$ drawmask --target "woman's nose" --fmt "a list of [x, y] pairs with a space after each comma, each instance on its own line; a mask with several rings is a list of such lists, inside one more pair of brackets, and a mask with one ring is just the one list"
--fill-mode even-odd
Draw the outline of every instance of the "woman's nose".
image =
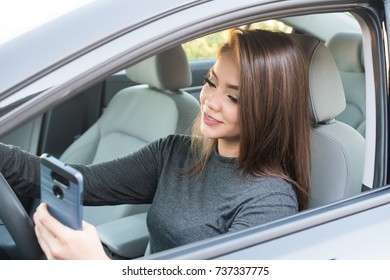
[[220, 108], [220, 97], [218, 93], [219, 92], [214, 92], [214, 93], [209, 95], [205, 100], [205, 104], [212, 110], [214, 111], [218, 111]]

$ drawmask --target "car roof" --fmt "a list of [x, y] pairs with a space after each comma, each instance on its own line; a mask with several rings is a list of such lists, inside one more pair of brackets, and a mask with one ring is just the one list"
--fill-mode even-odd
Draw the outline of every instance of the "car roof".
[[0, 82], [0, 94], [18, 89], [13, 86], [25, 82], [45, 69], [48, 71], [54, 65], [59, 66], [91, 49], [91, 46], [97, 47], [97, 42], [104, 43], [130, 30], [168, 14], [195, 4], [200, 1], [190, 0], [176, 0], [154, 1], [152, 5], [146, 4], [142, 1], [112, 0], [108, 1], [95, 1], [70, 12], [51, 21], [12, 40], [0, 45], [1, 60], [0, 71], [2, 78]]

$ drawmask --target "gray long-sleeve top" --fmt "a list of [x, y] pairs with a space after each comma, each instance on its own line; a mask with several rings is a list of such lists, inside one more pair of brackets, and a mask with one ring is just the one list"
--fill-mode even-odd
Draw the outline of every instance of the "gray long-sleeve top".
[[[174, 135], [156, 141], [130, 155], [111, 161], [87, 166], [73, 165], [84, 175], [84, 205], [109, 205], [133, 203], [152, 203], [146, 220], [150, 236], [151, 252], [156, 252], [226, 233], [233, 232], [297, 213], [298, 209], [296, 194], [291, 184], [282, 179], [276, 178], [241, 175], [236, 167], [235, 159], [219, 156], [216, 151], [212, 154], [205, 171], [198, 180], [180, 172], [194, 164], [194, 158], [190, 150], [190, 140], [188, 136]], [[39, 197], [39, 158], [11, 146], [0, 145], [0, 153], [1, 157], [0, 170], [13, 188], [23, 194]]]

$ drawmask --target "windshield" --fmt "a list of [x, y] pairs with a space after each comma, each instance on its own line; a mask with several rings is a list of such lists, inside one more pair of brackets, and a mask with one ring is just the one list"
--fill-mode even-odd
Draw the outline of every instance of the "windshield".
[[93, 1], [94, 0], [33, 0], [35, 1], [27, 0], [6, 0], [0, 2], [0, 45], [26, 32], [52, 20], [59, 16], [71, 11]]

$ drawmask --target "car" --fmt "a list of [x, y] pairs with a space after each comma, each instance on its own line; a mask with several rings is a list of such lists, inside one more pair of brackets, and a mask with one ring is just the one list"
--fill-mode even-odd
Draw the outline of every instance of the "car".
[[[303, 49], [311, 70], [309, 76], [311, 100], [314, 108], [311, 151], [312, 155], [312, 198], [309, 209], [288, 217], [234, 233], [211, 238], [153, 254], [148, 253], [148, 236], [145, 219], [149, 205], [132, 205], [84, 207], [84, 218], [95, 225], [107, 253], [113, 259], [217, 259], [388, 259], [390, 255], [390, 237], [389, 139], [389, 37], [387, 28], [390, 18], [388, 1], [326, 0], [307, 1], [219, 0], [210, 1], [192, 0], [141, 1], [111, 0], [91, 2], [0, 45], [0, 141], [17, 146], [33, 154], [49, 153], [66, 162], [88, 164], [116, 158], [137, 149], [154, 140], [172, 133], [186, 133], [199, 109], [199, 95], [204, 76], [215, 60], [211, 50], [222, 34], [232, 28], [267, 28], [289, 33]], [[35, 237], [31, 216], [38, 202], [13, 193], [4, 178], [0, 178], [0, 259], [45, 259]], [[163, 73], [168, 75], [167, 82], [150, 83], [154, 73], [149, 65], [164, 60]], [[178, 81], [171, 77], [186, 76]]]

